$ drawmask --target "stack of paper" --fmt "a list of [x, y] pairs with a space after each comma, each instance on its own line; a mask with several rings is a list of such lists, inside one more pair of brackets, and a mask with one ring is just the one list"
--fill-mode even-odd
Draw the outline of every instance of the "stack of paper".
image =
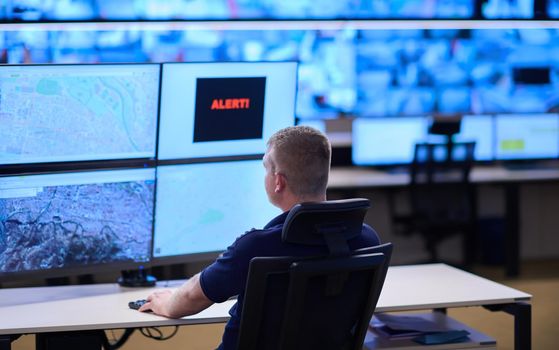
[[371, 320], [370, 327], [378, 334], [389, 339], [413, 338], [412, 340], [422, 344], [444, 344], [468, 341], [469, 332], [466, 330], [453, 329], [443, 324], [439, 324], [421, 317], [387, 314], [378, 314]]

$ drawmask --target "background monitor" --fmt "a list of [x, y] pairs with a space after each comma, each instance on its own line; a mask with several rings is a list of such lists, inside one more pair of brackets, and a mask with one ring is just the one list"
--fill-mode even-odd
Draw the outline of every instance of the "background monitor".
[[259, 154], [265, 153], [265, 143], [272, 134], [282, 128], [293, 125], [295, 121], [294, 113], [297, 75], [297, 62], [252, 62], [250, 63], [173, 63], [163, 64], [158, 154], [159, 160], [203, 158]]
[[353, 163], [357, 165], [390, 165], [407, 164], [411, 162], [413, 158], [415, 143], [425, 141], [427, 136], [428, 120], [424, 117], [403, 117], [401, 118], [362, 118], [354, 120], [352, 130], [353, 139], [352, 154]]
[[483, 0], [485, 1], [480, 1], [482, 9], [482, 14], [485, 19], [503, 19], [512, 18], [525, 19], [534, 18], [534, 4], [535, 0], [518, 0], [514, 1], [504, 0]]
[[311, 127], [318, 130], [323, 133], [326, 134], [326, 120], [322, 119], [301, 119], [297, 121], [297, 125], [299, 125]]
[[[469, 142], [473, 141], [477, 144], [475, 146], [474, 159], [477, 161], [490, 161], [494, 160], [494, 118], [490, 115], [466, 115], [461, 118], [460, 125], [460, 131], [453, 135], [453, 141], [458, 142]], [[428, 135], [428, 142], [446, 142], [446, 138], [439, 135]]]
[[493, 117], [489, 115], [467, 115], [462, 117], [461, 124], [461, 129], [459, 133], [454, 136], [453, 140], [457, 142], [466, 142], [475, 141], [476, 145], [475, 146], [474, 159], [477, 161], [492, 161], [494, 158], [494, 134]]
[[68, 275], [71, 269], [81, 273], [97, 271], [104, 266], [112, 269], [136, 267], [150, 261], [155, 181], [155, 168], [65, 173], [0, 177], [0, 279], [11, 278], [16, 275], [36, 272], [49, 275]]
[[0, 66], [0, 114], [2, 122], [0, 133], [0, 164], [40, 163], [138, 158], [155, 158], [159, 89], [160, 64], [109, 64], [105, 65], [44, 65]]
[[157, 259], [175, 257], [185, 259], [185, 255], [194, 256], [203, 253], [223, 251], [240, 235], [253, 228], [261, 228], [282, 211], [269, 203], [264, 186], [265, 171], [261, 159], [256, 160], [159, 166], [157, 170], [157, 185], [153, 257]]
[[559, 157], [559, 115], [555, 114], [537, 114], [533, 115], [496, 115], [496, 160], [502, 160], [543, 159], [551, 159]]

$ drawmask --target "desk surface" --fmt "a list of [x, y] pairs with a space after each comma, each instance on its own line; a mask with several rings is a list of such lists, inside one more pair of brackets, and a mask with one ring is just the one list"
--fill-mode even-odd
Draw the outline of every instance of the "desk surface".
[[531, 295], [456, 268], [443, 264], [428, 264], [424, 265], [416, 265], [398, 266], [389, 268], [385, 283], [376, 309], [378, 312], [418, 310], [436, 308], [445, 308], [499, 304], [506, 304], [521, 301], [527, 301], [531, 300]]
[[[136, 289], [120, 287], [116, 284], [88, 285], [55, 287], [21, 288], [0, 290], [1, 301], [0, 306], [0, 334], [15, 334], [81, 330], [127, 328], [226, 322], [229, 318], [228, 311], [233, 304], [234, 300], [219, 304], [215, 304], [198, 314], [177, 320], [165, 318], [148, 313], [142, 313], [128, 308], [128, 301], [143, 299], [155, 288], [144, 288]], [[159, 287], [165, 287], [163, 282]]]
[[[81, 330], [125, 328], [213, 323], [224, 322], [229, 318], [228, 311], [235, 301], [230, 300], [220, 304], [215, 304], [198, 314], [177, 320], [169, 319], [129, 309], [127, 305], [129, 301], [145, 298], [153, 289], [149, 288], [135, 289], [119, 287], [115, 284], [5, 289], [0, 291], [0, 334], [15, 334]], [[531, 295], [525, 293], [443, 264], [390, 267], [376, 311], [401, 311], [448, 307], [453, 307], [511, 303], [523, 300], [530, 300]], [[179, 281], [172, 284], [160, 283], [160, 287], [175, 287]]]
[[[408, 185], [410, 181], [410, 177], [408, 173], [392, 173], [369, 168], [357, 167], [345, 167], [341, 168], [332, 168], [328, 185], [328, 189], [337, 189], [387, 187], [395, 187]], [[516, 182], [525, 182], [554, 181], [559, 180], [559, 168], [530, 169], [512, 170], [498, 166], [476, 166], [471, 170], [470, 178], [472, 182], [480, 184]]]

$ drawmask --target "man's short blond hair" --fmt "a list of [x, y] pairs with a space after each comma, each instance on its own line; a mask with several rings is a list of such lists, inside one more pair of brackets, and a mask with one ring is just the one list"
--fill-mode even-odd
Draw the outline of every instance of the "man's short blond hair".
[[301, 197], [321, 195], [325, 194], [328, 180], [331, 158], [331, 146], [327, 137], [319, 131], [313, 128], [306, 126], [296, 126], [284, 128], [280, 130], [270, 137], [267, 144], [268, 148], [274, 150], [274, 159], [271, 159], [272, 171], [281, 173], [286, 177], [288, 186], [294, 194]]

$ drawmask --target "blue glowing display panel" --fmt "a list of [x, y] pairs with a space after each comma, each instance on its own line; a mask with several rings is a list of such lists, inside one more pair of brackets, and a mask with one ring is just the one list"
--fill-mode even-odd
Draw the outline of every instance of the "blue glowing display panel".
[[[476, 142], [475, 148], [474, 157], [476, 161], [493, 161], [495, 152], [494, 149], [494, 120], [493, 116], [487, 115], [466, 115], [461, 118], [460, 132], [452, 136], [454, 142]], [[446, 142], [446, 137], [438, 135], [428, 135], [428, 142]]]
[[241, 161], [161, 166], [157, 167], [157, 187], [155, 221], [154, 246], [153, 257], [158, 258], [221, 251], [225, 250], [240, 235], [253, 228], [261, 228], [273, 218], [282, 212], [269, 203], [264, 187], [264, 177], [265, 171], [261, 160]]
[[293, 62], [265, 62], [233, 63], [183, 63], [163, 64], [160, 126], [159, 133], [158, 158], [162, 160], [233, 156], [241, 155], [260, 154], [265, 153], [265, 143], [272, 134], [282, 128], [294, 125], [295, 121], [294, 115], [297, 73], [297, 64]]
[[109, 31], [11, 31], [4, 34], [6, 58], [9, 63], [28, 62], [118, 62], [243, 61], [299, 61], [296, 116], [311, 119], [336, 117], [341, 113], [367, 117], [408, 116], [454, 113], [467, 114], [530, 113], [551, 113], [559, 110], [558, 75], [559, 32], [553, 28], [507, 29], [490, 28], [484, 29], [460, 28], [460, 23], [452, 22], [459, 28], [442, 30], [424, 29], [409, 29], [373, 30], [352, 28], [351, 23], [344, 29], [320, 29], [320, 23], [315, 29], [311, 22], [303, 24], [306, 30], [265, 27], [261, 30], [225, 29], [208, 24], [202, 30], [136, 31], [131, 30]]
[[534, 17], [534, 0], [517, 0], [513, 1], [505, 0], [487, 0], [482, 3], [482, 13], [484, 18], [491, 19], [505, 19], [509, 18], [520, 19], [528, 19]]
[[543, 114], [539, 115], [500, 115], [496, 116], [496, 159], [501, 160], [542, 159], [553, 159], [559, 157], [559, 115], [555, 114]]
[[55, 20], [126, 20], [219, 19], [341, 19], [350, 18], [467, 18], [472, 16], [474, 0], [413, 0], [403, 1], [383, 0], [371, 1], [361, 0], [355, 1], [345, 0], [334, 3], [328, 0], [311, 1], [307, 0], [242, 1], [236, 0], [213, 0], [209, 1], [197, 0], [182, 1], [178, 0], [70, 0], [47, 1], [27, 0], [14, 0], [5, 5], [4, 13], [0, 12], [0, 17], [20, 21]]
[[410, 163], [413, 159], [414, 149], [416, 143], [426, 141], [428, 123], [427, 118], [421, 117], [405, 117], [403, 118], [389, 118], [357, 119], [353, 122], [352, 133], [353, 138], [352, 147], [352, 159], [354, 164], [359, 165], [393, 165]]
[[144, 263], [150, 260], [155, 182], [155, 169], [135, 169], [131, 170], [118, 170], [0, 177], [0, 277], [10, 274], [76, 268], [98, 267], [104, 265], [117, 266]]
[[[353, 143], [352, 154], [354, 165], [394, 165], [410, 163], [413, 159], [415, 143], [422, 142], [443, 143], [447, 141], [445, 136], [428, 134], [429, 118], [421, 117], [406, 117], [402, 118], [388, 118], [356, 119], [353, 124]], [[453, 140], [457, 142], [464, 142], [475, 141], [476, 145], [474, 157], [476, 161], [490, 161], [494, 159], [494, 121], [492, 116], [467, 115], [462, 118], [460, 132], [453, 136]]]
[[547, 12], [549, 17], [552, 18], [559, 18], [559, 0], [548, 0], [547, 3]]
[[298, 120], [297, 125], [299, 125], [311, 127], [320, 131], [323, 133], [326, 133], [326, 121], [321, 119], [306, 119], [302, 120]]
[[0, 66], [0, 114], [2, 121], [0, 132], [0, 164], [11, 164], [99, 160], [155, 157], [159, 88], [159, 64], [134, 64], [130, 65], [52, 65]]

